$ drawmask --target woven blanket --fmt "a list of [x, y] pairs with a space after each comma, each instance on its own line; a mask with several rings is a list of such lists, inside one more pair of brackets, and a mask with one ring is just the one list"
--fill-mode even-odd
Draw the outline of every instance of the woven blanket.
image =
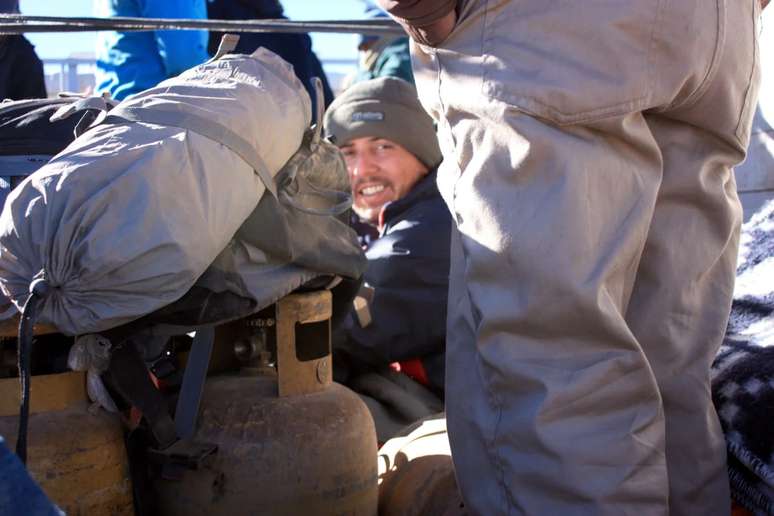
[[733, 499], [755, 514], [774, 514], [774, 200], [765, 205], [743, 226], [733, 305], [725, 340], [712, 367], [712, 385], [713, 399], [727, 440], [729, 475]]

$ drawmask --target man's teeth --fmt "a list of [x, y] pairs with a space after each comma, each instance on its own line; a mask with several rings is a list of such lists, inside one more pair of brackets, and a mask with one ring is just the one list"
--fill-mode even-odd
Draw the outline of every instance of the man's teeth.
[[373, 185], [375, 186], [370, 186], [362, 189], [361, 192], [364, 195], [373, 195], [380, 192], [384, 190], [385, 187], [382, 185]]

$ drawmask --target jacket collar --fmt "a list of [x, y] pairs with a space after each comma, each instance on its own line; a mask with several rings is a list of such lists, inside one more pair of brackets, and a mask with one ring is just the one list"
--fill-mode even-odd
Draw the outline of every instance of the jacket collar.
[[436, 183], [437, 171], [437, 167], [432, 169], [403, 197], [387, 204], [383, 207], [379, 217], [379, 222], [380, 230], [408, 210], [418, 202], [435, 197], [440, 196]]

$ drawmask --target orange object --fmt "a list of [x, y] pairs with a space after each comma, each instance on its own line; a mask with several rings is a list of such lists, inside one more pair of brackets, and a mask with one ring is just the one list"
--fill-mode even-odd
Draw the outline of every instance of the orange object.
[[732, 507], [731, 516], [753, 516], [753, 513], [749, 511], [740, 505], [735, 502], [732, 502]]

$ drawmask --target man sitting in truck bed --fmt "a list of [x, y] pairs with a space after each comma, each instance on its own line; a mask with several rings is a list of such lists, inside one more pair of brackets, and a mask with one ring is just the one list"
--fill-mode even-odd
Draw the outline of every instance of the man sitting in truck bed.
[[[325, 125], [329, 135], [341, 149], [348, 166], [353, 196], [353, 209], [362, 222], [378, 227], [379, 237], [367, 248], [368, 267], [363, 280], [373, 291], [372, 300], [349, 315], [335, 341], [335, 352], [360, 371], [365, 367], [371, 374], [351, 375], [347, 385], [380, 401], [393, 400], [386, 409], [396, 431], [401, 425], [442, 409], [451, 218], [436, 187], [436, 171], [441, 155], [432, 121], [420, 105], [413, 85], [398, 78], [384, 77], [356, 84], [336, 99], [327, 111]], [[410, 406], [420, 398], [420, 404], [427, 406], [427, 414], [400, 406], [393, 395], [413, 397]], [[380, 440], [388, 434], [375, 412]], [[406, 374], [427, 389], [407, 382]], [[401, 371], [405, 376], [387, 372], [390, 368]], [[375, 406], [366, 399], [373, 412]]]

